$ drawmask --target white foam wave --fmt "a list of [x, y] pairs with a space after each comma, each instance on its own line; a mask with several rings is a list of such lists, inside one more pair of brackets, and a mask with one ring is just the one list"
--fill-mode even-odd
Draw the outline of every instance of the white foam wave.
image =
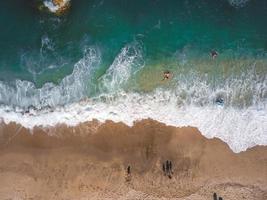
[[137, 42], [134, 42], [125, 46], [121, 51], [115, 59], [112, 64], [108, 69], [104, 76], [102, 76], [102, 87], [101, 89], [108, 92], [113, 92], [118, 91], [118, 90], [123, 88], [123, 86], [129, 79], [131, 77], [137, 72], [144, 66], [144, 61], [142, 48], [141, 44]]
[[[137, 42], [132, 42], [123, 48], [107, 71], [98, 81], [99, 86], [92, 82], [94, 75], [93, 73], [99, 65], [101, 61], [100, 51], [96, 48], [88, 47], [90, 48], [85, 48], [83, 57], [79, 62], [75, 64], [72, 74], [68, 75], [61, 81], [59, 85], [56, 85], [52, 83], [47, 83], [42, 86], [42, 88], [37, 88], [32, 82], [21, 80], [16, 80], [14, 86], [0, 81], [0, 104], [7, 105], [17, 109], [17, 110], [22, 109], [26, 110], [32, 107], [39, 110], [48, 107], [52, 108], [81, 100], [82, 98], [86, 98], [90, 93], [90, 89], [99, 87], [102, 92], [114, 93], [123, 88], [130, 78], [134, 77], [135, 73], [141, 69], [144, 65], [144, 61], [142, 51], [142, 46]], [[49, 38], [45, 36], [42, 39], [42, 49], [49, 49], [53, 47]], [[41, 69], [46, 71], [46, 68]]]
[[186, 105], [207, 106], [212, 105], [215, 103], [220, 103], [227, 107], [231, 107], [244, 108], [253, 106], [259, 108], [264, 107], [266, 102], [267, 96], [267, 74], [257, 74], [253, 65], [248, 71], [244, 72], [240, 75], [235, 77], [231, 76], [222, 80], [217, 80], [220, 78], [216, 76], [215, 80], [211, 80], [206, 74], [200, 74], [196, 72], [192, 72], [188, 74], [180, 74], [176, 75], [175, 80], [176, 81], [174, 91], [176, 95], [177, 99], [177, 103], [180, 105]]
[[[0, 109], [0, 117], [5, 123], [16, 122], [28, 128], [36, 126], [53, 126], [63, 123], [72, 126], [95, 119], [100, 121], [111, 120], [132, 125], [134, 121], [149, 118], [174, 126], [195, 126], [207, 137], [217, 137], [228, 143], [235, 153], [256, 145], [267, 145], [267, 109], [266, 105], [267, 93], [267, 78], [265, 74], [257, 75], [254, 68], [238, 77], [232, 77], [219, 83], [211, 84], [209, 78], [196, 73], [178, 75], [174, 78], [175, 86], [164, 90], [160, 88], [150, 93], [137, 93], [131, 92], [125, 93], [123, 89], [131, 77], [144, 66], [142, 46], [135, 42], [123, 48], [110, 67], [99, 81], [103, 90], [100, 96], [78, 103], [72, 103], [80, 100], [87, 95], [91, 74], [101, 61], [100, 52], [94, 48], [87, 48], [83, 57], [75, 66], [72, 74], [64, 78], [59, 85], [48, 83], [38, 90], [32, 82], [17, 80], [15, 87], [8, 86], [0, 81], [0, 103], [4, 104]], [[27, 108], [32, 105], [38, 109], [32, 108], [27, 113], [15, 107]], [[44, 110], [48, 106], [54, 109]]]
[[97, 119], [102, 122], [106, 120], [112, 120], [116, 122], [123, 122], [129, 125], [133, 125], [133, 121], [150, 118], [162, 122], [168, 125], [179, 126], [190, 126], [197, 127], [203, 135], [209, 138], [216, 137], [220, 138], [228, 144], [234, 152], [239, 152], [256, 145], [267, 145], [267, 111], [266, 107], [260, 109], [255, 107], [251, 107], [244, 109], [238, 109], [230, 107], [226, 108], [218, 105], [213, 105], [201, 107], [192, 105], [179, 107], [177, 104], [177, 97], [173, 92], [169, 91], [158, 90], [150, 94], [128, 93], [122, 93], [114, 99], [107, 98], [103, 96], [98, 99], [69, 105], [62, 107], [58, 107], [52, 112], [43, 111], [37, 112], [33, 110], [29, 113], [23, 114], [12, 111], [5, 108], [0, 110], [0, 115], [3, 121], [7, 123], [14, 121], [19, 123], [26, 127], [31, 128], [35, 126], [53, 126], [59, 123], [63, 123], [74, 126], [80, 123]]
[[32, 82], [21, 80], [16, 80], [14, 87], [0, 81], [0, 104], [8, 105], [14, 108], [18, 107], [26, 109], [30, 107], [35, 107], [36, 109], [40, 109], [46, 107], [53, 107], [66, 104], [72, 102], [79, 100], [87, 96], [89, 88], [88, 87], [93, 75], [91, 75], [96, 67], [100, 64], [101, 58], [99, 51], [95, 48], [86, 48], [84, 51], [84, 57], [80, 61], [75, 64], [72, 74], [68, 75], [61, 81], [59, 85], [56, 85], [52, 83], [48, 83], [44, 84], [42, 88], [37, 88]]

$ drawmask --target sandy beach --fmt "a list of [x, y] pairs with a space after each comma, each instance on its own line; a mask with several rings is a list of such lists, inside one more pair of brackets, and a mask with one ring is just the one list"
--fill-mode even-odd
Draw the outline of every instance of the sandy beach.
[[[75, 127], [68, 127], [63, 125], [47, 128], [36, 128], [31, 131], [15, 124], [1, 125], [0, 134], [0, 199], [5, 200], [17, 199], [30, 200], [48, 200], [127, 199], [153, 199], [206, 200], [213, 199], [213, 193], [215, 192], [224, 199], [231, 200], [239, 199], [256, 200], [262, 200], [267, 199], [267, 146], [257, 146], [237, 154], [233, 153], [227, 144], [218, 139], [207, 139], [195, 128], [189, 127], [177, 128], [169, 126], [150, 120], [144, 120], [135, 123], [133, 127], [129, 127], [121, 123], [108, 122], [101, 124], [96, 121], [82, 124]], [[172, 179], [164, 175], [162, 165], [166, 160], [173, 161], [173, 170]], [[131, 166], [131, 174], [127, 175], [127, 166]]]

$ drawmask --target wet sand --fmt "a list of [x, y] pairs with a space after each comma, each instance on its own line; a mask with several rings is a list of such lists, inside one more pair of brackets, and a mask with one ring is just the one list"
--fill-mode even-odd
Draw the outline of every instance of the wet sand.
[[[75, 127], [68, 127], [64, 125], [42, 129], [38, 128], [30, 131], [16, 124], [0, 125], [0, 199], [46, 200], [127, 199], [147, 199], [212, 200], [213, 191], [227, 200], [245, 199], [252, 200], [262, 200], [267, 199], [267, 146], [257, 146], [240, 153], [236, 154], [225, 143], [218, 139], [207, 139], [195, 128], [189, 127], [177, 128], [169, 126], [150, 120], [144, 120], [136, 123], [132, 128], [120, 123], [114, 123], [109, 121], [101, 125], [97, 121], [81, 124]], [[167, 160], [171, 160], [173, 164], [173, 174], [171, 179], [164, 175], [161, 164]], [[131, 181], [126, 179], [126, 168], [131, 165]]]

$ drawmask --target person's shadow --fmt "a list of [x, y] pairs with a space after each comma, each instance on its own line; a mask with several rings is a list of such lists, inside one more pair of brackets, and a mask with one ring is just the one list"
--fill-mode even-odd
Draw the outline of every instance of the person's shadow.
[[126, 182], [132, 181], [131, 180], [131, 167], [130, 164], [127, 168], [126, 173], [126, 177], [125, 178]]

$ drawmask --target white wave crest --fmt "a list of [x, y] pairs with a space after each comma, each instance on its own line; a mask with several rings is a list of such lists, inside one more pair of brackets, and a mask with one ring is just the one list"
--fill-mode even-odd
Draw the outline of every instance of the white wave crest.
[[224, 78], [223, 81], [219, 80], [210, 80], [210, 78], [204, 74], [202, 76], [196, 72], [192, 72], [188, 74], [180, 74], [176, 75], [175, 79], [176, 83], [173, 91], [176, 95], [177, 99], [177, 103], [182, 106], [183, 105], [208, 106], [212, 105], [215, 103], [219, 103], [226, 107], [246, 108], [252, 106], [260, 108], [264, 107], [266, 103], [267, 95], [267, 75], [261, 74], [257, 74], [252, 65], [252, 69], [248, 70], [237, 77], [232, 77]]
[[88, 86], [92, 77], [90, 75], [99, 64], [101, 59], [100, 54], [95, 48], [86, 48], [84, 52], [84, 56], [79, 62], [75, 64], [72, 74], [68, 75], [61, 81], [59, 85], [56, 85], [52, 83], [48, 83], [44, 84], [42, 88], [37, 88], [32, 82], [21, 80], [16, 80], [15, 86], [10, 86], [5, 83], [0, 81], [0, 104], [9, 105], [13, 107], [13, 108], [18, 107], [25, 109], [32, 107], [39, 109], [46, 107], [54, 107], [59, 105], [63, 105], [79, 100], [84, 97], [88, 95]]
[[[88, 86], [92, 78], [91, 74], [101, 61], [100, 52], [94, 48], [87, 48], [83, 57], [75, 66], [72, 74], [64, 78], [58, 86], [48, 83], [38, 90], [32, 82], [17, 80], [14, 88], [0, 81], [0, 103], [4, 104], [0, 109], [0, 117], [5, 123], [16, 122], [28, 128], [36, 126], [53, 126], [64, 123], [70, 126], [74, 126], [80, 123], [96, 119], [102, 122], [106, 120], [112, 120], [116, 122], [123, 122], [132, 126], [134, 121], [149, 118], [174, 126], [190, 126], [197, 127], [203, 135], [210, 138], [217, 137], [228, 143], [233, 151], [239, 152], [256, 145], [267, 145], [267, 78], [266, 74], [257, 74], [253, 66], [250, 67], [251, 71], [245, 72], [237, 77], [231, 77], [213, 84], [206, 75], [201, 75], [197, 73], [181, 74], [173, 78], [174, 86], [165, 89], [159, 88], [150, 93], [125, 92], [124, 87], [129, 81], [144, 65], [142, 45], [134, 42], [123, 48], [112, 64], [100, 80], [102, 92], [100, 96], [82, 102], [76, 103], [88, 94]], [[33, 108], [26, 112], [13, 108], [17, 106], [27, 108], [32, 105], [38, 109]], [[41, 108], [52, 107], [49, 111]]]
[[109, 92], [113, 92], [123, 88], [122, 87], [127, 81], [131, 77], [137, 72], [144, 66], [144, 62], [142, 46], [137, 42], [133, 42], [122, 49], [121, 51], [115, 59], [105, 74], [101, 79], [102, 85], [102, 90], [105, 90]]
[[96, 119], [102, 122], [106, 120], [112, 120], [116, 122], [123, 122], [132, 126], [134, 121], [148, 118], [160, 121], [168, 125], [179, 126], [190, 126], [197, 127], [203, 135], [209, 138], [216, 137], [220, 138], [228, 144], [234, 152], [239, 152], [256, 145], [267, 145], [267, 110], [266, 106], [262, 108], [250, 107], [243, 109], [239, 109], [231, 107], [225, 107], [214, 104], [201, 107], [192, 105], [182, 106], [177, 106], [178, 102], [177, 96], [171, 91], [164, 91], [159, 89], [154, 92], [149, 94], [129, 93], [123, 93], [117, 94], [117, 97], [112, 99], [108, 97], [102, 96], [98, 99], [94, 99], [81, 103], [77, 103], [62, 107], [58, 107], [52, 112], [47, 112], [43, 111], [36, 113], [32, 112], [24, 114], [0, 109], [0, 115], [5, 123], [15, 121], [26, 127], [31, 128], [35, 126], [53, 126], [60, 123], [64, 123], [71, 126], [77, 125], [82, 122], [90, 121]]

